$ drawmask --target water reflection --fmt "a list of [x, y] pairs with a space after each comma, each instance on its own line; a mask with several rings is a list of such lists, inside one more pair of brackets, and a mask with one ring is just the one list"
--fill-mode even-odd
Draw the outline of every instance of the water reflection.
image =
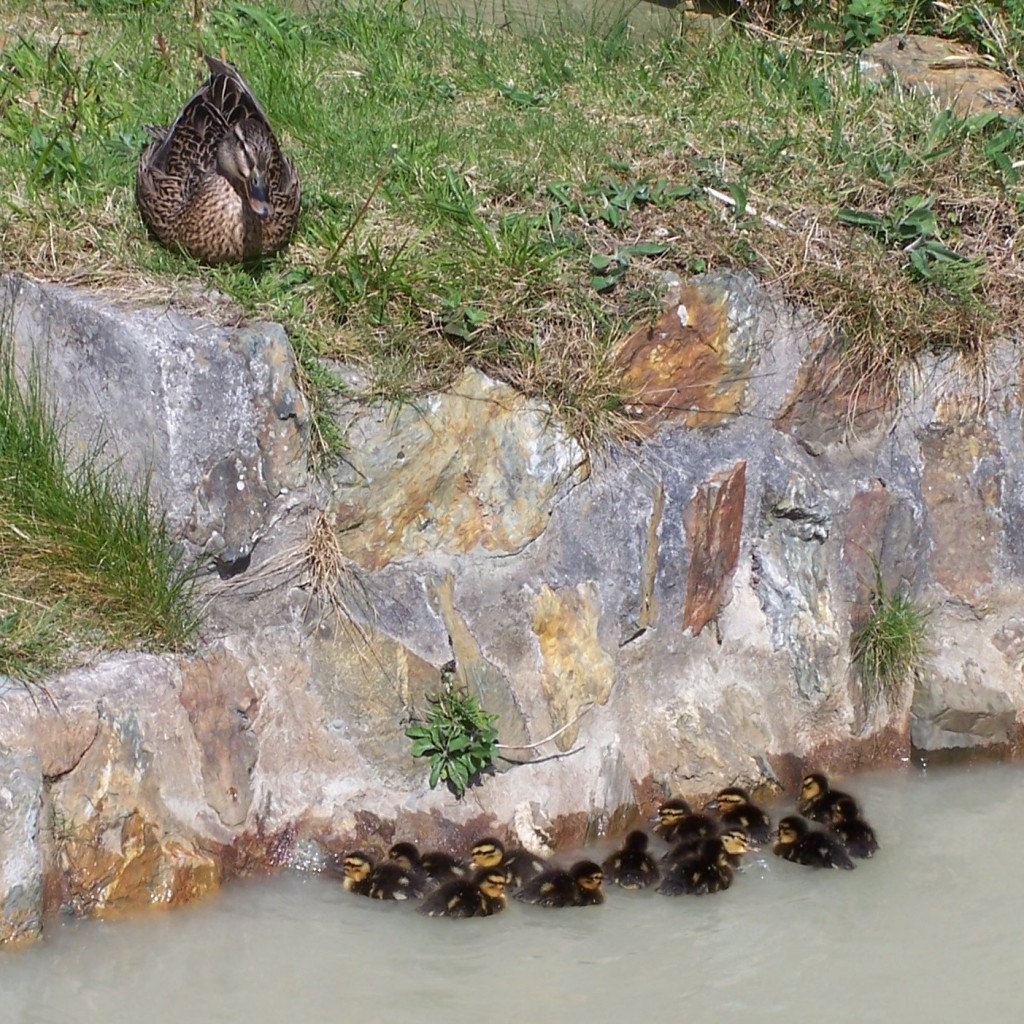
[[21, 1024], [210, 1022], [474, 1022], [486, 1014], [503, 1023], [630, 1021], [639, 1013], [701, 1023], [730, 1014], [747, 1024], [819, 1020], [837, 1024], [894, 1019], [945, 1021], [1007, 1013], [1015, 1004], [1015, 976], [1007, 970], [1021, 953], [1024, 885], [1017, 861], [1024, 830], [1024, 768], [987, 766], [859, 776], [842, 782], [860, 798], [882, 844], [881, 853], [852, 872], [814, 871], [764, 855], [749, 863], [728, 892], [714, 896], [673, 898], [610, 889], [605, 906], [557, 912], [515, 904], [496, 918], [464, 921], [425, 919], [404, 905], [384, 905], [344, 893], [325, 878], [295, 875], [236, 884], [205, 905], [129, 921], [64, 923], [51, 928], [47, 943], [0, 957], [0, 1020]]

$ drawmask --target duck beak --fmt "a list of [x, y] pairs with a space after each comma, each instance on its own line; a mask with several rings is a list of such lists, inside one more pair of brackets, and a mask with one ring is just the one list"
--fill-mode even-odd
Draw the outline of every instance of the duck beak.
[[718, 800], [713, 800], [706, 803], [704, 809], [707, 810], [717, 810], [720, 805]]
[[265, 218], [270, 215], [271, 209], [268, 202], [265, 178], [260, 171], [254, 170], [246, 182], [246, 196], [251, 209], [259, 218]]

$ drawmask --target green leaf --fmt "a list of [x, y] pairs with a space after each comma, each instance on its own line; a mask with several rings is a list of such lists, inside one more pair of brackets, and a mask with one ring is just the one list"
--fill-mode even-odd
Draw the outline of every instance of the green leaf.
[[591, 276], [589, 283], [591, 288], [598, 292], [603, 292], [612, 288], [617, 282], [621, 275], [617, 274], [612, 276]]
[[433, 742], [429, 737], [425, 737], [414, 742], [411, 752], [413, 757], [422, 757], [435, 750], [436, 748]]
[[429, 784], [431, 789], [435, 789], [440, 779], [444, 763], [440, 757], [436, 757], [432, 763], [431, 771], [429, 779]]
[[613, 264], [617, 264], [618, 261], [616, 257], [599, 254], [593, 254], [590, 258], [590, 265], [593, 270], [605, 270]]
[[633, 255], [661, 255], [668, 251], [670, 247], [664, 244], [649, 242], [641, 242], [626, 247], [623, 251]]

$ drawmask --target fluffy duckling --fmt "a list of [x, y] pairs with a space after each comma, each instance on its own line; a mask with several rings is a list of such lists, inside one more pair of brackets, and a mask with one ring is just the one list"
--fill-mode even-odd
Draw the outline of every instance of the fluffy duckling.
[[536, 877], [548, 869], [549, 865], [544, 859], [518, 847], [508, 848], [499, 840], [493, 837], [485, 837], [474, 842], [470, 852], [471, 863], [477, 867], [503, 867], [506, 873], [508, 885], [511, 890], [519, 890]]
[[773, 853], [785, 859], [802, 865], [823, 868], [837, 868], [852, 870], [855, 866], [840, 841], [831, 835], [819, 829], [812, 829], [804, 819], [798, 816], [787, 816], [780, 821], [777, 830], [778, 840], [773, 847]]
[[647, 851], [650, 837], [644, 832], [637, 829], [627, 834], [622, 847], [603, 860], [602, 867], [607, 880], [625, 889], [638, 890], [654, 884], [659, 879], [659, 871], [655, 860]]
[[423, 896], [422, 880], [393, 860], [385, 860], [373, 867], [368, 879], [368, 894], [372, 899], [389, 900], [404, 900]]
[[417, 846], [409, 842], [397, 842], [388, 851], [388, 859], [398, 864], [425, 888], [441, 884], [466, 875], [467, 871], [465, 864], [457, 858], [442, 851], [428, 851], [421, 853]]
[[479, 868], [471, 879], [457, 878], [442, 885], [431, 894], [417, 910], [424, 915], [434, 917], [465, 918], [490, 916], [503, 910], [507, 906], [505, 870], [500, 866]]
[[879, 845], [874, 831], [868, 823], [859, 816], [859, 809], [854, 801], [848, 797], [842, 797], [833, 805], [830, 826], [832, 831], [837, 835], [851, 857], [862, 858], [870, 858], [878, 851]]
[[576, 863], [568, 870], [550, 869], [534, 877], [516, 895], [517, 900], [540, 906], [553, 908], [590, 906], [604, 903], [604, 897], [601, 887], [604, 876], [601, 867], [592, 861], [583, 860]]
[[[826, 824], [830, 824], [833, 808], [837, 802], [844, 799], [853, 801], [852, 797], [845, 793], [831, 789], [826, 774], [814, 772], [807, 775], [802, 780], [800, 794], [797, 804], [797, 809], [801, 815], [811, 820]], [[857, 807], [855, 800], [853, 805]]]
[[675, 859], [669, 862], [657, 891], [664, 895], [702, 895], [723, 891], [732, 885], [735, 869], [739, 864], [743, 854], [750, 851], [749, 839], [744, 829], [732, 828], [715, 837], [706, 839], [691, 845]]
[[717, 811], [724, 827], [736, 826], [745, 830], [751, 840], [758, 845], [770, 842], [774, 834], [771, 818], [767, 813], [751, 801], [748, 791], [741, 787], [733, 786], [720, 790], [716, 797], [706, 805], [706, 809]]
[[719, 830], [717, 821], [708, 815], [693, 812], [687, 801], [681, 798], [672, 798], [662, 803], [652, 821], [654, 822], [653, 831], [669, 843], [678, 843], [685, 840], [697, 840], [716, 836]]
[[373, 860], [362, 851], [352, 851], [345, 854], [340, 869], [332, 866], [331, 871], [340, 875], [342, 879], [342, 889], [357, 895], [369, 896], [370, 890], [370, 877], [374, 868]]

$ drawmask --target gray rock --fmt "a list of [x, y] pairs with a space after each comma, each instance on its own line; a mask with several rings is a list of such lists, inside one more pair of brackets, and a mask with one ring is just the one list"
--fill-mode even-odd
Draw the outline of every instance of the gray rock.
[[31, 941], [42, 935], [44, 902], [44, 862], [40, 835], [43, 812], [43, 778], [38, 758], [30, 753], [16, 753], [0, 745], [0, 944]]
[[289, 505], [292, 492], [306, 482], [307, 406], [294, 380], [295, 360], [281, 326], [273, 324], [227, 327], [165, 309], [141, 309], [78, 290], [37, 283], [14, 274], [0, 276], [0, 322], [11, 325], [17, 363], [26, 374], [36, 366], [60, 410], [72, 455], [101, 449], [135, 481], [148, 481], [153, 497], [183, 539], [215, 556], [224, 572], [243, 567], [255, 544]]

